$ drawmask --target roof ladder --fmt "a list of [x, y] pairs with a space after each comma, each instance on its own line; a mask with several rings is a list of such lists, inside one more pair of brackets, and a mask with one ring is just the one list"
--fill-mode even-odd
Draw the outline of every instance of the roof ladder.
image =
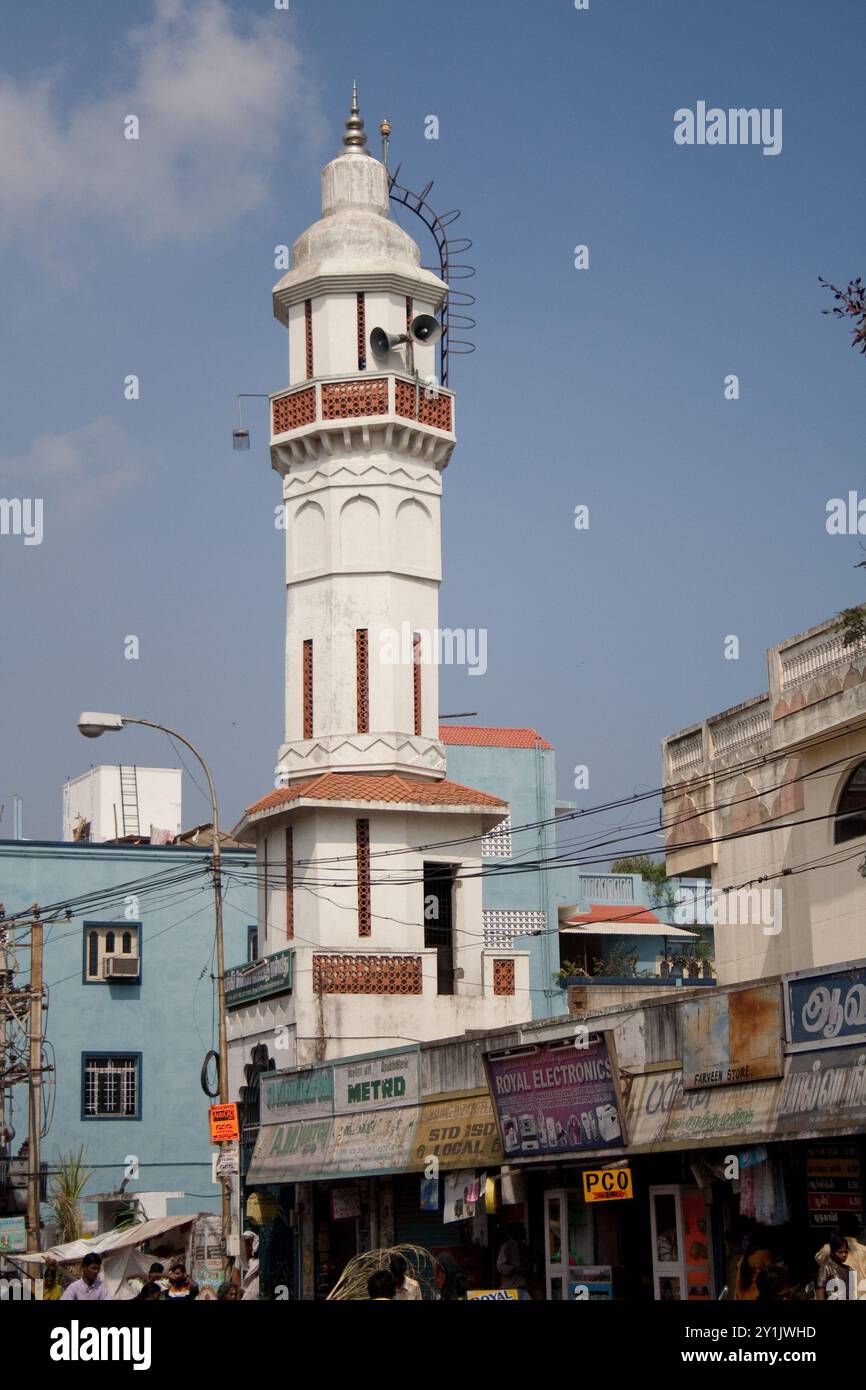
[[137, 770], [135, 766], [120, 766], [121, 804], [123, 835], [128, 836], [140, 837], [139, 808], [137, 777]]

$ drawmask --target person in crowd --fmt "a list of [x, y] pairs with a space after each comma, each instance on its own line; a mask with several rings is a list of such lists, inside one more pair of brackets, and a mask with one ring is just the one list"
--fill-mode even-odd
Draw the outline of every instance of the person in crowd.
[[848, 1261], [849, 1255], [848, 1239], [839, 1231], [831, 1233], [829, 1240], [829, 1257], [821, 1263], [815, 1283], [816, 1287], [816, 1299], [821, 1300], [844, 1300], [856, 1298], [855, 1274]]
[[442, 1301], [453, 1301], [465, 1299], [468, 1286], [468, 1281], [465, 1274], [456, 1260], [449, 1252], [443, 1252], [436, 1257], [434, 1269], [434, 1278], [438, 1292], [438, 1298]]
[[528, 1283], [530, 1268], [529, 1252], [526, 1243], [524, 1227], [519, 1223], [513, 1223], [508, 1227], [506, 1238], [499, 1250], [496, 1261], [496, 1267], [499, 1277], [501, 1288], [526, 1288]]
[[766, 1270], [775, 1263], [774, 1258], [762, 1233], [757, 1229], [743, 1236], [742, 1253], [736, 1267], [735, 1300], [744, 1301], [757, 1301], [758, 1295], [757, 1274], [762, 1270]]
[[407, 1274], [408, 1263], [405, 1257], [398, 1253], [392, 1253], [389, 1262], [391, 1273], [394, 1279], [395, 1287], [394, 1299], [398, 1301], [419, 1301], [422, 1297], [419, 1282]]
[[86, 1254], [81, 1263], [81, 1277], [69, 1285], [61, 1296], [63, 1301], [87, 1301], [110, 1300], [108, 1289], [101, 1277], [102, 1258], [96, 1251]]
[[152, 1262], [146, 1275], [139, 1273], [127, 1276], [127, 1282], [144, 1284], [151, 1282], [156, 1283], [163, 1294], [168, 1288], [168, 1281], [165, 1275], [165, 1269], [163, 1264], [159, 1262]]
[[[846, 1264], [849, 1269], [853, 1270], [855, 1282], [855, 1291], [861, 1297], [866, 1295], [866, 1246], [859, 1239], [861, 1232], [859, 1222], [855, 1216], [843, 1215], [839, 1222], [839, 1233], [846, 1237], [848, 1249]], [[830, 1243], [826, 1242], [814, 1256], [819, 1268], [831, 1257]]]
[[169, 1284], [165, 1294], [166, 1299], [173, 1301], [186, 1300], [193, 1300], [198, 1297], [199, 1291], [197, 1284], [188, 1276], [183, 1262], [175, 1259], [169, 1267]]
[[216, 1295], [217, 1301], [240, 1301], [240, 1290], [238, 1285], [227, 1280], [222, 1283], [219, 1287]]
[[164, 1299], [163, 1291], [158, 1283], [151, 1281], [145, 1281], [133, 1301], [156, 1301]]
[[389, 1269], [384, 1268], [375, 1271], [368, 1277], [368, 1298], [373, 1301], [392, 1301], [395, 1297], [396, 1288], [394, 1277]]
[[43, 1277], [43, 1291], [42, 1295], [43, 1301], [56, 1301], [62, 1298], [62, 1289], [58, 1277], [57, 1261], [50, 1257], [46, 1259]]

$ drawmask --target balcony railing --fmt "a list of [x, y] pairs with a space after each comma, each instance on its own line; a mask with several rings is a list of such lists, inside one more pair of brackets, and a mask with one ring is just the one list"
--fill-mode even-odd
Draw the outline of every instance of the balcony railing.
[[453, 394], [441, 387], [431, 387], [420, 381], [391, 374], [375, 375], [361, 374], [351, 378], [327, 378], [293, 386], [271, 398], [271, 425], [274, 438], [318, 424], [338, 424], [344, 421], [367, 421], [373, 419], [396, 422], [413, 422], [452, 436], [454, 429]]

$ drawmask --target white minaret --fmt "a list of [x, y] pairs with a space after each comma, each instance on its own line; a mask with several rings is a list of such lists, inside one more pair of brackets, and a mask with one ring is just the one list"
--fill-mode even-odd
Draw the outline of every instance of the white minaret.
[[421, 266], [418, 245], [389, 218], [388, 176], [384, 165], [369, 154], [355, 91], [340, 153], [322, 171], [322, 217], [293, 244], [290, 269], [273, 291], [275, 317], [288, 326], [291, 387], [272, 397], [271, 465], [283, 476], [287, 556], [286, 695], [285, 740], [278, 753], [278, 775], [284, 784], [320, 771], [396, 771], [437, 778], [445, 775], [444, 749], [438, 738], [437, 668], [433, 660], [441, 573], [440, 515], [441, 479], [455, 443], [453, 394], [437, 387], [434, 343], [404, 343], [377, 357], [370, 348], [372, 329], [403, 336], [416, 316], [437, 314], [447, 285]]
[[438, 729], [437, 666], [431, 646], [439, 618], [441, 477], [455, 444], [453, 395], [436, 386], [433, 342], [399, 342], [376, 357], [369, 342], [375, 328], [398, 340], [418, 317], [439, 312], [448, 287], [422, 267], [416, 243], [389, 219], [387, 170], [368, 153], [355, 97], [340, 153], [321, 174], [323, 215], [294, 245], [290, 270], [274, 289], [275, 316], [288, 326], [291, 386], [272, 397], [271, 462], [282, 477], [287, 543], [286, 732], [279, 754], [278, 785], [248, 808], [235, 833], [257, 847], [259, 953], [285, 957], [273, 969], [286, 988], [228, 1009], [234, 1088], [255, 1047], [266, 1047], [277, 1066], [292, 1067], [387, 1046], [527, 1020], [531, 1014], [528, 953], [486, 945], [482, 907], [482, 837], [504, 819], [509, 806], [495, 796], [447, 780]]

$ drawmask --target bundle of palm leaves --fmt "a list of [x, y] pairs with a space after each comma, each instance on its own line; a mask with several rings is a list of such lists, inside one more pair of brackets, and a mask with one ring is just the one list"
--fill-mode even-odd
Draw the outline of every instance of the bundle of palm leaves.
[[407, 1261], [407, 1274], [418, 1281], [424, 1298], [433, 1297], [435, 1292], [434, 1272], [435, 1264], [434, 1258], [425, 1248], [410, 1244], [399, 1244], [391, 1247], [372, 1250], [356, 1256], [347, 1264], [335, 1286], [328, 1295], [328, 1300], [368, 1300], [367, 1282], [370, 1276], [378, 1270], [389, 1268], [390, 1257], [395, 1254], [402, 1255]]

